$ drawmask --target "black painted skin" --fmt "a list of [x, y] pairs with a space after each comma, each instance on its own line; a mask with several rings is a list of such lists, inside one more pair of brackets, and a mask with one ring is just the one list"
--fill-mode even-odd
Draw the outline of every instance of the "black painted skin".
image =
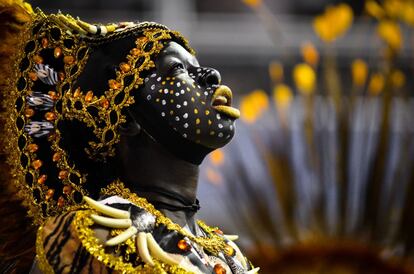
[[[180, 45], [174, 42], [169, 42], [155, 60], [156, 67], [145, 80], [145, 85], [139, 90], [141, 103], [156, 115], [158, 115], [151, 126], [166, 126], [158, 122], [161, 120], [168, 123], [169, 127], [190, 143], [197, 143], [203, 147], [208, 147], [210, 151], [222, 147], [230, 141], [234, 134], [234, 119], [219, 113], [212, 107], [211, 101], [214, 91], [221, 83], [221, 76], [217, 70], [209, 68], [200, 67], [197, 59]], [[179, 193], [190, 200], [195, 200], [196, 196], [199, 171], [199, 165], [182, 159], [158, 143], [139, 122], [142, 118], [139, 111], [133, 108], [129, 112], [130, 116], [127, 123], [121, 132], [121, 140], [118, 146], [117, 156], [119, 161], [121, 178], [131, 190], [153, 201], [159, 201], [179, 206], [183, 204], [157, 194], [137, 191], [146, 186], [154, 186]], [[175, 222], [182, 226], [188, 225], [191, 230], [195, 231], [195, 212], [160, 210]], [[178, 150], [189, 150], [183, 142]], [[194, 154], [199, 154], [199, 151], [194, 150]], [[195, 159], [201, 155], [194, 155]], [[167, 94], [163, 91], [167, 89]]]

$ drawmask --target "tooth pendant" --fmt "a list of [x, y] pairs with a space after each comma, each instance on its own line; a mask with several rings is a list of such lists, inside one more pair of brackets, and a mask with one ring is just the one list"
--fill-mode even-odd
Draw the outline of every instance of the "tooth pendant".
[[107, 205], [102, 204], [95, 200], [84, 195], [83, 199], [90, 207], [94, 209], [98, 212], [107, 216], [102, 216], [94, 214], [91, 214], [91, 218], [95, 223], [111, 229], [115, 228], [118, 229], [123, 228], [127, 229], [120, 234], [106, 241], [105, 244], [107, 246], [112, 246], [120, 244], [124, 242], [130, 238], [136, 235], [138, 231], [136, 227], [132, 226], [132, 222], [130, 218], [130, 214], [128, 211], [117, 209]]

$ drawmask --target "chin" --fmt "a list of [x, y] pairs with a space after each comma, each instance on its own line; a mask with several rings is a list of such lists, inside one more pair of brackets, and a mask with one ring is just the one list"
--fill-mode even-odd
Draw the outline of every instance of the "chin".
[[226, 145], [233, 139], [235, 132], [235, 124], [233, 119], [228, 118], [228, 119], [222, 121], [223, 126], [224, 127], [220, 129], [220, 133], [212, 136], [210, 135], [202, 136], [205, 138], [202, 138], [200, 144], [206, 147], [212, 148], [213, 149], [217, 149], [222, 147]]

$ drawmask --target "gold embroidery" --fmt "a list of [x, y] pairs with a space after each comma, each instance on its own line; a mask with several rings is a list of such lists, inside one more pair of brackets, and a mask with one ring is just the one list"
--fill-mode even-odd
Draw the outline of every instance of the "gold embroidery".
[[102, 195], [117, 195], [121, 197], [130, 201], [136, 205], [144, 209], [155, 216], [157, 225], [161, 224], [165, 225], [167, 229], [176, 231], [185, 237], [189, 239], [199, 245], [212, 254], [217, 256], [219, 252], [224, 251], [227, 246], [223, 238], [216, 234], [215, 231], [218, 228], [212, 228], [208, 226], [202, 221], [198, 221], [198, 225], [208, 234], [208, 237], [197, 237], [187, 231], [177, 224], [173, 222], [159, 211], [151, 204], [144, 198], [140, 197], [125, 187], [123, 183], [117, 180], [106, 188], [101, 191]]
[[117, 256], [112, 254], [106, 253], [103, 244], [95, 237], [95, 233], [91, 227], [94, 223], [90, 216], [95, 211], [89, 210], [83, 210], [77, 212], [73, 222], [75, 228], [84, 248], [95, 258], [110, 268], [123, 273], [161, 273], [184, 274], [190, 273], [176, 265], [170, 265], [160, 262], [153, 258], [155, 266], [151, 266], [146, 264], [137, 266], [133, 266], [133, 263], [125, 262], [122, 256]]

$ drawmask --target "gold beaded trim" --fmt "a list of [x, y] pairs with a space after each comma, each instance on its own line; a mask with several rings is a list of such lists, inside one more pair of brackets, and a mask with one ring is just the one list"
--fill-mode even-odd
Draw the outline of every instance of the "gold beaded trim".
[[153, 259], [155, 266], [151, 266], [147, 264], [134, 267], [131, 263], [125, 262], [122, 256], [115, 256], [115, 255], [106, 253], [103, 245], [98, 238], [95, 237], [95, 233], [91, 227], [94, 223], [90, 216], [95, 211], [91, 210], [83, 210], [77, 212], [72, 224], [75, 228], [84, 248], [96, 259], [104, 264], [108, 267], [122, 273], [162, 273], [183, 274], [187, 274], [191, 273], [176, 265], [170, 265], [160, 262], [154, 258]]
[[199, 220], [198, 224], [208, 235], [208, 237], [197, 237], [190, 233], [179, 225], [174, 222], [159, 211], [150, 203], [144, 198], [140, 197], [125, 187], [123, 183], [117, 180], [106, 188], [101, 191], [101, 195], [116, 195], [128, 200], [152, 214], [156, 217], [156, 223], [157, 225], [161, 224], [165, 225], [167, 229], [175, 231], [202, 247], [207, 251], [216, 256], [221, 252], [225, 252], [225, 249], [227, 245], [224, 239], [215, 232], [219, 229], [217, 227], [213, 228], [208, 226], [203, 222]]
[[[67, 152], [60, 148], [59, 143], [61, 135], [57, 124], [63, 119], [60, 107], [63, 93], [79, 75], [87, 61], [89, 48], [78, 37], [60, 29], [58, 24], [52, 18], [45, 15], [41, 12], [37, 11], [27, 29], [22, 33], [20, 49], [14, 65], [14, 76], [9, 85], [9, 96], [5, 96], [6, 116], [6, 137], [7, 141], [6, 148], [8, 155], [8, 162], [12, 168], [11, 173], [15, 184], [29, 209], [29, 215], [33, 216], [36, 224], [41, 224], [46, 217], [67, 211], [67, 209], [76, 204], [82, 202], [82, 196], [87, 193], [82, 186], [86, 178], [70, 162]], [[50, 85], [50, 89], [46, 95], [53, 99], [53, 105], [44, 115], [41, 119], [53, 125], [53, 129], [46, 139], [47, 145], [32, 136], [25, 131], [25, 127], [34, 121], [34, 114], [43, 113], [28, 105], [27, 96], [33, 95], [35, 82], [39, 80], [35, 70], [35, 65], [45, 65], [41, 52], [52, 51], [56, 62], [62, 63], [63, 69], [58, 72], [58, 82], [54, 85]], [[56, 177], [40, 172], [46, 161], [53, 163], [56, 170]], [[49, 155], [50, 159], [40, 158], [40, 152], [47, 147], [51, 149]], [[60, 183], [49, 183], [56, 181]]]
[[[125, 117], [121, 112], [122, 109], [129, 106], [134, 103], [134, 99], [130, 92], [143, 84], [143, 78], [139, 75], [145, 70], [149, 70], [156, 66], [151, 59], [154, 54], [158, 54], [163, 48], [162, 40], [171, 39], [171, 31], [165, 30], [149, 29], [151, 30], [144, 30], [143, 35], [136, 40], [136, 47], [131, 49], [124, 62], [119, 65], [119, 69], [116, 73], [116, 79], [111, 79], [108, 81], [109, 89], [102, 95], [98, 98], [91, 90], [84, 94], [79, 89], [65, 93], [63, 100], [65, 108], [64, 116], [69, 119], [76, 119], [83, 122], [92, 129], [98, 141], [91, 141], [86, 151], [91, 158], [104, 160], [109, 156], [114, 156], [115, 152], [114, 144], [118, 143], [120, 138], [117, 132], [118, 126], [125, 122]], [[98, 115], [91, 114], [96, 112]]]
[[54, 274], [54, 271], [50, 264], [49, 264], [47, 259], [46, 256], [43, 243], [43, 236], [42, 238], [43, 232], [43, 226], [40, 226], [37, 233], [36, 240], [36, 256], [38, 264], [39, 269], [45, 274]]

